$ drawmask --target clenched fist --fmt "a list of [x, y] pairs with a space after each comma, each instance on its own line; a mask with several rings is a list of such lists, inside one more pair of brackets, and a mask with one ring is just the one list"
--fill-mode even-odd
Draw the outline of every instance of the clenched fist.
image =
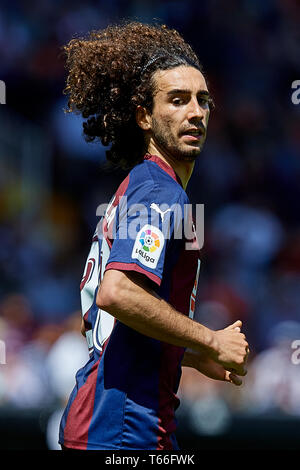
[[213, 348], [214, 351], [212, 357], [215, 361], [223, 366], [226, 370], [242, 376], [246, 375], [247, 372], [245, 368], [246, 363], [249, 353], [249, 346], [245, 336], [241, 331], [242, 322], [239, 320], [222, 330], [214, 331]]

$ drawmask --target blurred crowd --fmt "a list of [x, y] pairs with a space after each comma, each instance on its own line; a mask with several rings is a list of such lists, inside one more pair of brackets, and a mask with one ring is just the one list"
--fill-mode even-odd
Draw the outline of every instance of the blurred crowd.
[[[0, 365], [0, 406], [33, 407], [62, 406], [74, 383], [74, 372], [86, 361], [87, 351], [84, 338], [80, 334], [80, 306], [79, 285], [94, 228], [97, 223], [96, 210], [98, 205], [109, 200], [124, 175], [121, 171], [112, 172], [104, 168], [105, 150], [100, 143], [86, 144], [82, 136], [81, 118], [64, 113], [65, 99], [62, 93], [65, 77], [61, 47], [72, 37], [125, 18], [151, 21], [155, 18], [179, 30], [199, 54], [217, 107], [211, 117], [206, 146], [198, 161], [188, 189], [191, 202], [205, 204], [205, 234], [196, 312], [196, 319], [214, 329], [222, 328], [240, 318], [250, 345], [249, 372], [240, 389], [209, 380], [190, 369], [184, 369], [180, 394], [198, 427], [207, 423], [203, 432], [212, 433], [226, 422], [232, 412], [259, 414], [273, 411], [300, 416], [300, 366], [291, 362], [292, 342], [300, 337], [300, 108], [291, 102], [292, 82], [300, 78], [300, 6], [297, 0], [187, 1], [169, 0], [113, 0], [65, 1], [35, 0], [10, 2], [2, 0], [0, 14], [0, 79], [6, 82], [7, 104], [0, 108], [0, 339], [6, 346], [6, 364]], [[207, 420], [214, 410], [215, 420]]]

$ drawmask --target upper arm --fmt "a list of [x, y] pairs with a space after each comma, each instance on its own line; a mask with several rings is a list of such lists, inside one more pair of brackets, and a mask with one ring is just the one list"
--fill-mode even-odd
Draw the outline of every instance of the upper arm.
[[133, 296], [138, 288], [139, 292], [141, 288], [147, 292], [155, 295], [151, 281], [145, 276], [136, 272], [130, 271], [122, 271], [111, 269], [106, 271], [98, 290], [96, 302], [99, 307], [104, 309], [113, 305], [117, 305], [125, 302], [128, 297]]
[[179, 225], [183, 226], [182, 220], [183, 216], [182, 204], [178, 202], [182, 195], [182, 189], [169, 178], [168, 184], [158, 186], [156, 180], [151, 179], [142, 184], [139, 178], [131, 178], [124, 198], [120, 199], [115, 214], [112, 242], [109, 256], [104, 270], [129, 271], [141, 274], [157, 285], [161, 285], [163, 274], [165, 267], [166, 254], [170, 252], [170, 245], [175, 226]]
[[120, 289], [120, 285], [124, 283], [124, 273], [120, 271], [116, 270], [110, 270], [105, 272], [104, 276], [99, 286], [97, 294], [96, 302], [99, 307], [104, 309], [108, 306], [115, 302], [117, 297], [117, 293]]

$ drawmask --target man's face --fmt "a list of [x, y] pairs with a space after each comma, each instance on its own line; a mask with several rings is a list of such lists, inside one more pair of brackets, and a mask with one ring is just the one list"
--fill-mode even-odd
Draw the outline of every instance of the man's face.
[[186, 66], [180, 66], [166, 71], [157, 71], [153, 77], [155, 88], [153, 99], [153, 108], [151, 116], [151, 137], [160, 150], [169, 154], [175, 159], [183, 161], [194, 161], [200, 153], [205, 142], [209, 113], [209, 103], [210, 97], [205, 80], [200, 71], [192, 67]]

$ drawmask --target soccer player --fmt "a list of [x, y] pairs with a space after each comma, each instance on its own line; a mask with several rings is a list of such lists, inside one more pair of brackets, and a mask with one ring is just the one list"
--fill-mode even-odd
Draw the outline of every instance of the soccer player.
[[[193, 367], [212, 378], [241, 385], [241, 376], [246, 374], [245, 365], [248, 353], [248, 345], [239, 320], [223, 330], [213, 331], [193, 320], [194, 304], [199, 268], [199, 249], [191, 216], [185, 210], [189, 203], [185, 190], [205, 140], [212, 102], [202, 68], [195, 53], [176, 31], [163, 26], [145, 25], [133, 22], [90, 33], [88, 39], [72, 39], [66, 47], [68, 75], [66, 91], [69, 95], [69, 111], [79, 111], [86, 120], [83, 130], [88, 141], [98, 138], [106, 145], [111, 144], [107, 156], [108, 160], [131, 171], [117, 190], [95, 232], [81, 283], [83, 330], [89, 346], [90, 360], [76, 375], [76, 383], [62, 418], [59, 441], [64, 449], [137, 449], [158, 450], [178, 448], [174, 434], [176, 427], [174, 412], [180, 403], [176, 395], [183, 365]], [[178, 228], [185, 223], [194, 231], [189, 244], [185, 231], [180, 238]]]

